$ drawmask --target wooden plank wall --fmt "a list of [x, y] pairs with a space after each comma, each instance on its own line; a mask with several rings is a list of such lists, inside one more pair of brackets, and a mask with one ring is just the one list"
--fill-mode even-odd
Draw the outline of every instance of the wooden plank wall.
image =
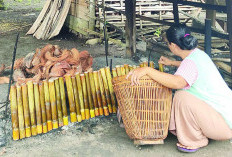
[[84, 35], [88, 35], [88, 33], [84, 30], [87, 29], [94, 30], [95, 26], [95, 21], [94, 17], [90, 17], [95, 15], [95, 8], [94, 11], [89, 9], [91, 9], [91, 0], [72, 0], [72, 1], [68, 16], [66, 20], [66, 26], [67, 26], [72, 30], [80, 33]]

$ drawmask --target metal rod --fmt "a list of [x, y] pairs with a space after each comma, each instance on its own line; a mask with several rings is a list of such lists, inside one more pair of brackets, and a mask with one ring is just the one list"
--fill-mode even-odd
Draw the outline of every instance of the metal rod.
[[10, 79], [8, 87], [8, 90], [6, 104], [5, 113], [5, 117], [7, 117], [7, 112], [9, 99], [10, 89], [12, 82], [13, 79], [14, 65], [16, 54], [17, 47], [19, 36], [19, 32], [17, 35], [15, 44], [13, 54], [12, 62], [10, 75]]
[[211, 33], [212, 35], [211, 30], [212, 32], [211, 27], [211, 20], [209, 19], [205, 19], [205, 46], [204, 44], [205, 48], [205, 52], [209, 55], [210, 58], [211, 56]]
[[103, 9], [102, 7], [103, 11], [104, 24], [103, 28], [104, 30], [104, 34], [105, 48], [106, 62], [106, 66], [108, 66], [108, 39], [107, 32], [106, 19], [106, 15], [105, 10], [106, 12], [105, 5], [105, 0], [103, 0], [102, 3]]
[[113, 59], [110, 59], [110, 72], [112, 72], [112, 63]]
[[148, 67], [150, 67], [151, 54], [152, 51], [149, 52], [148, 61]]

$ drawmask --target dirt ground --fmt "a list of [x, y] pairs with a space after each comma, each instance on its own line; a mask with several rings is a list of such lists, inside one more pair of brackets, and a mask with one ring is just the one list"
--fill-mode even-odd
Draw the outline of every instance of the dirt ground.
[[[169, 133], [168, 137], [164, 140], [164, 145], [146, 146], [135, 146], [132, 140], [129, 139], [124, 129], [120, 127], [116, 119], [116, 115], [112, 115], [108, 117], [100, 117], [78, 123], [69, 123], [69, 125], [52, 131], [46, 134], [36, 136], [17, 141], [12, 140], [11, 124], [10, 119], [3, 119], [3, 114], [4, 110], [0, 108], [0, 127], [1, 129], [6, 122], [6, 145], [1, 147], [0, 148], [0, 156], [61, 156], [76, 156], [80, 157], [91, 156], [101, 157], [108, 156], [127, 156], [132, 157], [140, 156], [175, 157], [183, 156], [198, 157], [232, 157], [232, 144], [228, 141], [218, 141], [210, 140], [209, 145], [206, 147], [193, 154], [188, 154], [177, 151], [176, 146], [177, 138]], [[44, 41], [38, 40], [30, 36], [24, 35], [34, 21], [39, 13], [38, 8], [42, 6], [37, 5], [32, 9], [25, 9], [21, 6], [21, 10], [16, 10], [17, 7], [13, 7], [14, 10], [0, 11], [0, 39], [0, 62], [10, 66], [17, 32], [20, 32], [20, 37], [17, 52], [17, 58], [23, 57], [28, 53], [35, 51], [36, 48], [40, 48], [49, 43], [58, 45], [62, 48], [67, 48], [69, 49], [74, 47], [80, 50], [88, 50], [94, 58], [93, 68], [98, 69], [105, 66], [104, 45], [87, 46], [84, 39], [80, 39], [75, 35], [71, 34], [64, 29], [60, 35], [49, 41]], [[120, 64], [136, 64], [133, 60], [123, 58], [125, 50], [122, 48], [114, 45], [110, 45], [110, 58], [113, 58], [113, 66]], [[8, 85], [0, 85], [0, 103], [6, 100]], [[9, 71], [7, 71], [2, 75], [9, 75]], [[3, 136], [0, 130], [0, 137]]]

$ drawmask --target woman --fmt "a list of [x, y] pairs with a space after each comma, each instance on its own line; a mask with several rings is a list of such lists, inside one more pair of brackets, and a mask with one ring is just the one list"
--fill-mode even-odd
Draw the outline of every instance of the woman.
[[168, 29], [166, 33], [169, 48], [172, 53], [182, 58], [182, 61], [173, 61], [162, 56], [159, 61], [159, 63], [169, 66], [174, 66], [179, 67], [174, 75], [158, 71], [149, 67], [138, 68], [128, 74], [127, 79], [131, 76], [132, 85], [139, 83], [139, 80], [142, 76], [147, 75], [156, 81], [167, 87], [174, 89], [178, 89], [175, 94], [173, 99], [170, 123], [169, 129], [178, 139], [177, 147], [180, 151], [189, 152], [194, 152], [208, 144], [208, 138], [216, 140], [226, 140], [232, 138], [232, 92], [227, 85], [221, 76], [216, 67], [208, 55], [204, 52], [197, 48], [197, 39], [190, 34], [190, 32], [185, 25], [179, 24], [175, 24]]

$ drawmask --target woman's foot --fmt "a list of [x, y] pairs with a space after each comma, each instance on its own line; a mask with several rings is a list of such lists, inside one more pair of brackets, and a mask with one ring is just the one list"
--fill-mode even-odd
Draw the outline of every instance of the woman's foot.
[[179, 151], [191, 153], [195, 152], [200, 149], [198, 148], [200, 147], [193, 147], [185, 146], [179, 143], [177, 143], [177, 147]]

